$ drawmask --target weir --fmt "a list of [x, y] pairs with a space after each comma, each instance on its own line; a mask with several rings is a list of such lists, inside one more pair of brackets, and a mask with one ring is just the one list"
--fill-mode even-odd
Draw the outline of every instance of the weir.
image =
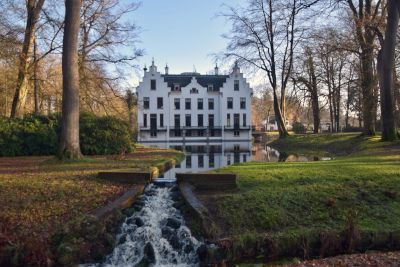
[[176, 204], [182, 202], [181, 196], [179, 190], [174, 181], [156, 181], [147, 186], [142, 196], [140, 196], [131, 209], [131, 213], [124, 221], [117, 236], [117, 244], [112, 253], [106, 257], [106, 261], [102, 263], [82, 265], [86, 267], [114, 267], [137, 266], [200, 266], [200, 258], [208, 251], [205, 245], [194, 237], [186, 225], [183, 217]]

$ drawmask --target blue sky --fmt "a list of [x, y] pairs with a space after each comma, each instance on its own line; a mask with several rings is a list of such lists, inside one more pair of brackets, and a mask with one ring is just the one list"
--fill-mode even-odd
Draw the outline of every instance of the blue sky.
[[[229, 25], [224, 18], [216, 16], [218, 13], [224, 10], [223, 4], [235, 5], [243, 2], [243, 0], [142, 0], [141, 7], [131, 15], [133, 20], [143, 29], [140, 35], [140, 47], [145, 49], [146, 55], [138, 61], [142, 69], [145, 64], [150, 65], [153, 56], [156, 64], [162, 72], [167, 62], [170, 68], [170, 73], [180, 73], [186, 71], [192, 71], [194, 65], [198, 72], [205, 73], [213, 69], [215, 62], [211, 54], [222, 51], [226, 46], [226, 42], [220, 35], [229, 31]], [[132, 77], [132, 85], [136, 86], [138, 77]]]

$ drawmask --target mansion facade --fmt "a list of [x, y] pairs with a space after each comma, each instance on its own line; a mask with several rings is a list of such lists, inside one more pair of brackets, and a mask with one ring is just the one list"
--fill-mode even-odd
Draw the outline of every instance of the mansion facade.
[[138, 143], [148, 143], [165, 142], [170, 143], [193, 142], [251, 141], [252, 123], [251, 104], [252, 90], [236, 64], [229, 75], [219, 75], [217, 65], [213, 75], [202, 75], [196, 72], [191, 72], [179, 74], [169, 74], [167, 65], [164, 74], [158, 72], [153, 60], [152, 66], [144, 69], [144, 76], [137, 89], [138, 113]]

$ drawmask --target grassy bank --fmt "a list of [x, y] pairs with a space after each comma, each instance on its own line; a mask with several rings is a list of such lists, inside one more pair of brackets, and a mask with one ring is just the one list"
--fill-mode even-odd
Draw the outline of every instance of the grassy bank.
[[353, 134], [339, 134], [337, 135], [321, 135], [295, 136], [282, 141], [275, 141], [271, 145], [281, 150], [287, 148], [288, 153], [323, 154], [335, 155], [336, 160], [323, 162], [281, 163], [264, 163], [250, 162], [216, 170], [216, 172], [229, 172], [238, 174], [238, 192], [209, 196], [207, 202], [211, 199], [215, 208], [210, 209], [213, 217], [220, 227], [220, 237], [228, 237], [234, 240], [234, 246], [229, 252], [232, 259], [256, 258], [265, 256], [269, 258], [327, 256], [356, 250], [377, 249], [400, 249], [400, 143], [381, 143], [378, 137], [363, 138]]
[[178, 151], [144, 148], [139, 148], [134, 152], [127, 155], [125, 159], [119, 161], [113, 156], [108, 157], [104, 156], [87, 157], [82, 160], [62, 163], [50, 157], [30, 157], [0, 158], [0, 260], [11, 256], [16, 257], [15, 262], [24, 265], [28, 264], [43, 266], [45, 262], [52, 258], [49, 240], [53, 234], [59, 232], [69, 221], [77, 220], [96, 208], [106, 205], [128, 190], [129, 186], [105, 181], [95, 178], [98, 172], [104, 170], [130, 168], [147, 172], [153, 166], [163, 166], [165, 162], [174, 159], [180, 160], [182, 154]]

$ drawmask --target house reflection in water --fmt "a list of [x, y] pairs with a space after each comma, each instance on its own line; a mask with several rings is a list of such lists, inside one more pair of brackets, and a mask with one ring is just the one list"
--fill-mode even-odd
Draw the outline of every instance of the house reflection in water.
[[242, 141], [244, 142], [231, 142], [195, 143], [186, 142], [188, 143], [146, 143], [146, 145], [162, 148], [170, 148], [182, 151], [185, 153], [185, 158], [179, 165], [165, 173], [163, 178], [171, 179], [175, 178], [176, 173], [197, 173], [204, 172], [234, 164], [235, 163], [240, 163], [247, 162], [252, 160], [252, 146], [251, 142]]

